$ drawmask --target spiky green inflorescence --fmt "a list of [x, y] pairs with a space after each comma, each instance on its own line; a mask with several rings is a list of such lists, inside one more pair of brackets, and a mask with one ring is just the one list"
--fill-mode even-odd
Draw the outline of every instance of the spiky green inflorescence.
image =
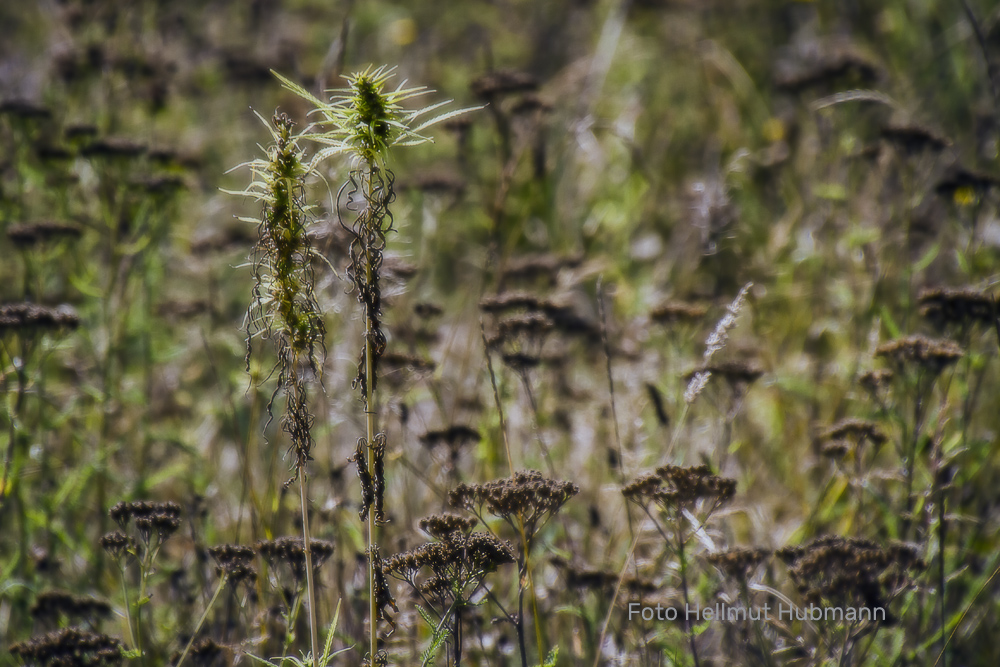
[[264, 205], [259, 219], [243, 219], [257, 224], [258, 238], [252, 253], [251, 264], [255, 281], [246, 320], [248, 369], [254, 336], [273, 340], [277, 351], [279, 375], [275, 393], [284, 390], [286, 398], [286, 408], [281, 425], [291, 438], [291, 448], [295, 456], [296, 475], [310, 458], [312, 416], [308, 408], [307, 394], [301, 364], [306, 363], [314, 373], [320, 373], [324, 348], [325, 326], [313, 289], [314, 279], [311, 265], [312, 251], [308, 237], [309, 209], [304, 197], [305, 182], [312, 169], [304, 160], [304, 154], [298, 143], [299, 137], [292, 134], [293, 122], [283, 114], [275, 114], [269, 127], [274, 142], [266, 150], [266, 157], [249, 163], [254, 179], [250, 186], [240, 194], [254, 197]]
[[298, 143], [300, 136], [292, 134], [293, 122], [285, 114], [275, 114], [269, 127], [274, 142], [266, 150], [266, 158], [249, 163], [254, 180], [242, 194], [253, 197], [263, 203], [260, 219], [244, 219], [257, 224], [258, 238], [250, 258], [254, 279], [253, 296], [246, 318], [247, 340], [246, 364], [249, 372], [253, 336], [273, 339], [277, 353], [278, 380], [267, 409], [270, 416], [277, 392], [283, 391], [286, 398], [285, 412], [281, 419], [282, 428], [290, 437], [290, 450], [294, 456], [294, 475], [285, 486], [298, 479], [299, 487], [313, 667], [318, 667], [318, 629], [312, 555], [309, 534], [305, 465], [311, 460], [313, 416], [309, 409], [306, 368], [321, 376], [322, 355], [325, 351], [325, 325], [313, 290], [314, 277], [311, 265], [314, 255], [307, 234], [310, 208], [305, 201], [306, 180], [313, 173], [313, 166], [304, 162], [304, 153]]

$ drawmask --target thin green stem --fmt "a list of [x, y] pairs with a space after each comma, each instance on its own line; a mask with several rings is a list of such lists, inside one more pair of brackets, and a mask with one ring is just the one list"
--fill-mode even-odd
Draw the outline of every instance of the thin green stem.
[[206, 607], [195, 628], [192, 633], [190, 638], [181, 655], [174, 667], [181, 667], [193, 644], [201, 628], [214, 605], [218, 597], [228, 581], [228, 574], [223, 573], [221, 577], [218, 585], [210, 601]]
[[484, 324], [482, 319], [480, 319], [480, 328], [492, 389], [495, 404], [497, 408], [499, 417], [501, 433], [503, 440], [507, 458], [509, 474], [513, 477], [514, 469], [505, 421], [502, 403], [499, 394], [494, 370], [489, 349], [489, 344], [486, 337]]
[[136, 636], [133, 628], [127, 584], [125, 577], [125, 568], [119, 562], [119, 568], [126, 619], [130, 643], [133, 649], [139, 650], [136, 640]]
[[310, 539], [308, 509], [306, 488], [307, 480], [306, 472], [303, 466], [299, 471], [300, 500], [303, 536], [303, 549], [305, 557], [309, 621], [310, 629], [311, 653], [313, 667], [318, 667], [319, 653], [319, 644], [316, 608], [316, 598], [313, 577], [313, 570]]

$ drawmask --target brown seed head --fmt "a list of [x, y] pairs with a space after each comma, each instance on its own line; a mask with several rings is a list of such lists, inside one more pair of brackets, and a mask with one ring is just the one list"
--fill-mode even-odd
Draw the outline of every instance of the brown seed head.
[[706, 364], [686, 373], [683, 377], [686, 381], [690, 381], [696, 374], [708, 372], [723, 379], [731, 385], [740, 384], [751, 384], [762, 376], [765, 372], [762, 366], [755, 360], [734, 360], [732, 361], [722, 361]]
[[38, 222], [15, 224], [8, 227], [5, 233], [11, 242], [20, 247], [30, 247], [44, 242], [81, 237], [82, 231], [80, 227], [72, 224], [50, 221], [40, 221]]
[[876, 445], [883, 445], [888, 439], [877, 423], [868, 420], [852, 418], [848, 418], [839, 421], [822, 434], [823, 439], [834, 441], [850, 441], [859, 444], [866, 441]]
[[[302, 536], [290, 536], [268, 541], [257, 542], [256, 549], [267, 562], [273, 566], [282, 564], [290, 570], [297, 582], [304, 580], [306, 572], [306, 562]], [[334, 551], [334, 544], [326, 540], [310, 539], [310, 545], [313, 569], [318, 570], [332, 555]]]
[[992, 296], [988, 293], [971, 287], [960, 288], [937, 288], [921, 290], [918, 299], [921, 314], [933, 323], [939, 330], [950, 324], [963, 326], [979, 323], [989, 326], [995, 322], [997, 315]]
[[52, 308], [31, 303], [25, 302], [0, 305], [0, 334], [9, 331], [47, 331], [63, 329], [75, 329], [80, 323], [79, 317], [73, 308], [68, 305], [62, 305], [56, 308]]
[[119, 560], [130, 552], [135, 552], [136, 548], [136, 543], [132, 538], [119, 531], [115, 531], [104, 535], [100, 539], [100, 544], [114, 559]]
[[93, 598], [78, 596], [67, 591], [51, 590], [39, 594], [30, 610], [31, 616], [36, 619], [46, 621], [58, 621], [60, 617], [64, 616], [70, 619], [92, 621], [105, 618], [111, 616], [112, 608], [107, 602]]
[[503, 69], [487, 73], [475, 79], [470, 86], [473, 93], [478, 97], [489, 100], [497, 96], [519, 92], [532, 91], [537, 88], [539, 82], [531, 75], [526, 73], [508, 69]]
[[706, 306], [702, 304], [676, 301], [669, 301], [658, 306], [650, 312], [650, 318], [655, 322], [662, 324], [672, 325], [676, 324], [698, 322], [705, 316], [708, 310]]
[[52, 116], [52, 112], [48, 108], [30, 101], [22, 99], [8, 99], [0, 102], [0, 115], [5, 115], [21, 119], [46, 119]]
[[458, 447], [480, 441], [482, 436], [477, 430], [465, 425], [456, 425], [446, 429], [429, 431], [420, 437], [421, 442], [426, 446], [431, 447], [441, 444], [447, 445], [450, 447]]
[[747, 580], [755, 569], [769, 558], [772, 552], [763, 548], [746, 548], [740, 547], [708, 555], [706, 559], [721, 570], [724, 575], [734, 580], [741, 581]]
[[1000, 177], [988, 173], [974, 171], [962, 168], [957, 168], [950, 174], [937, 183], [935, 190], [938, 194], [946, 197], [953, 198], [958, 190], [968, 189], [974, 192], [979, 196], [986, 194], [992, 188], [1000, 187]]
[[909, 364], [913, 363], [934, 373], [939, 373], [946, 367], [958, 361], [964, 354], [963, 349], [954, 341], [943, 339], [932, 339], [919, 335], [914, 335], [888, 342], [876, 348], [875, 356], [885, 358], [898, 368], [902, 368]]
[[816, 539], [804, 546], [786, 547], [775, 552], [789, 567], [789, 571], [804, 598], [811, 603], [828, 602], [838, 606], [885, 606], [892, 597], [911, 583], [907, 571], [924, 569], [925, 565], [918, 557], [916, 546], [893, 541], [886, 548], [871, 540], [829, 536]]
[[108, 138], [95, 140], [81, 149], [81, 154], [87, 157], [121, 158], [123, 159], [139, 157], [147, 151], [147, 145], [124, 138], [110, 137]]
[[9, 646], [10, 653], [27, 663], [42, 666], [77, 667], [121, 664], [124, 657], [122, 653], [123, 645], [119, 640], [103, 634], [74, 628], [65, 628]]
[[867, 391], [873, 395], [877, 396], [891, 384], [894, 374], [890, 369], [876, 369], [864, 372], [859, 378], [859, 384]]
[[951, 146], [951, 141], [927, 127], [911, 123], [890, 123], [882, 128], [881, 133], [883, 138], [910, 153], [914, 153], [924, 150], [940, 151]]
[[420, 520], [418, 525], [422, 531], [440, 540], [447, 540], [457, 533], [468, 534], [478, 523], [478, 519], [463, 517], [459, 515], [448, 513], [430, 515]]
[[564, 503], [579, 492], [579, 487], [573, 483], [545, 478], [537, 470], [517, 471], [512, 477], [493, 481], [480, 485], [460, 485], [449, 495], [452, 506], [477, 511], [485, 505], [489, 512], [506, 520], [511, 521], [518, 517], [531, 528], [530, 532], [546, 517], [558, 511]]

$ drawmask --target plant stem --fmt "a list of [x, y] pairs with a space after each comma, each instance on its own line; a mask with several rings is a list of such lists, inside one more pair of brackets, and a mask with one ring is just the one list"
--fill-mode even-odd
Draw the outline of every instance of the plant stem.
[[127, 589], [127, 583], [125, 577], [125, 569], [119, 562], [119, 569], [123, 596], [125, 605], [125, 612], [130, 642], [133, 649], [138, 649], [135, 635], [133, 628]]
[[[935, 485], [937, 486], [939, 518], [938, 535], [939, 544], [938, 565], [938, 583], [940, 603], [941, 645], [941, 657], [943, 666], [947, 667], [946, 640], [945, 636], [946, 624], [946, 588], [945, 565], [945, 543], [946, 537], [945, 494], [939, 479], [935, 479]], [[935, 477], [939, 477], [939, 470], [935, 469]], [[941, 465], [939, 461], [937, 468]]]
[[519, 577], [518, 604], [518, 611], [516, 619], [516, 627], [521, 663], [522, 667], [528, 667], [526, 651], [526, 642], [524, 632], [523, 614], [524, 582], [524, 575], [522, 572]]
[[319, 651], [316, 606], [316, 599], [313, 578], [313, 571], [310, 542], [309, 522], [306, 487], [307, 479], [305, 467], [299, 469], [300, 502], [302, 523], [303, 541], [303, 549], [305, 557], [308, 606], [312, 660], [313, 667], [318, 667]]
[[214, 605], [218, 597], [228, 581], [228, 574], [223, 573], [221, 577], [218, 585], [210, 601], [206, 607], [180, 657], [174, 667], [181, 667], [181, 666], [190, 650], [197, 635]]
[[[366, 391], [365, 400], [366, 426], [368, 447], [366, 454], [368, 470], [375, 474], [375, 454], [373, 445], [376, 437], [376, 416], [373, 401], [375, 376], [374, 367], [374, 353], [372, 345], [377, 313], [371, 312], [371, 305], [366, 303], [365, 360]], [[375, 535], [376, 521], [374, 506], [369, 506], [367, 514], [367, 543], [369, 555], [369, 566], [370, 662], [374, 665], [378, 649], [377, 621], [378, 617], [378, 609], [376, 593], [376, 574], [374, 570], [373, 547], [376, 543]], [[366, 240], [365, 251], [365, 262], [366, 284], [370, 286], [373, 280], [372, 251]], [[372, 184], [371, 182], [372, 168], [370, 164], [366, 172], [367, 182], [362, 181], [362, 187], [368, 187], [364, 194], [366, 200], [370, 200]], [[366, 226], [380, 224], [379, 220], [372, 219], [370, 206], [367, 212]]]
[[507, 433], [502, 403], [500, 399], [494, 370], [489, 349], [489, 344], [486, 337], [484, 324], [482, 319], [480, 319], [480, 329], [484, 347], [484, 354], [485, 354], [490, 377], [494, 400], [498, 411], [500, 423], [500, 427], [507, 458], [509, 475], [513, 476], [514, 472], [514, 468]]
[[[683, 516], [676, 516], [677, 526], [678, 555], [682, 586], [682, 590], [685, 603], [685, 609], [689, 608], [690, 604], [687, 577], [687, 566], [684, 546], [683, 523], [684, 519]], [[695, 667], [700, 667], [700, 663], [697, 652], [695, 638], [694, 634], [687, 619], [685, 617], [685, 628], [688, 635], [690, 646]]]
[[461, 637], [461, 606], [456, 606], [454, 613], [454, 627], [453, 631], [454, 647], [454, 667], [460, 667], [461, 661], [462, 638]]

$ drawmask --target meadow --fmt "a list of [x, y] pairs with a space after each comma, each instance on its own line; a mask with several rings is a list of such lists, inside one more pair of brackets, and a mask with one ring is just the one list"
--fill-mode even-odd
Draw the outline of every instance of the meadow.
[[1000, 9], [986, 0], [604, 0], [421, 2], [285, 0], [42, 0], [0, 4], [0, 248], [0, 665], [252, 665], [723, 666], [996, 665], [1000, 604], [1000, 496], [997, 492], [1000, 208]]

